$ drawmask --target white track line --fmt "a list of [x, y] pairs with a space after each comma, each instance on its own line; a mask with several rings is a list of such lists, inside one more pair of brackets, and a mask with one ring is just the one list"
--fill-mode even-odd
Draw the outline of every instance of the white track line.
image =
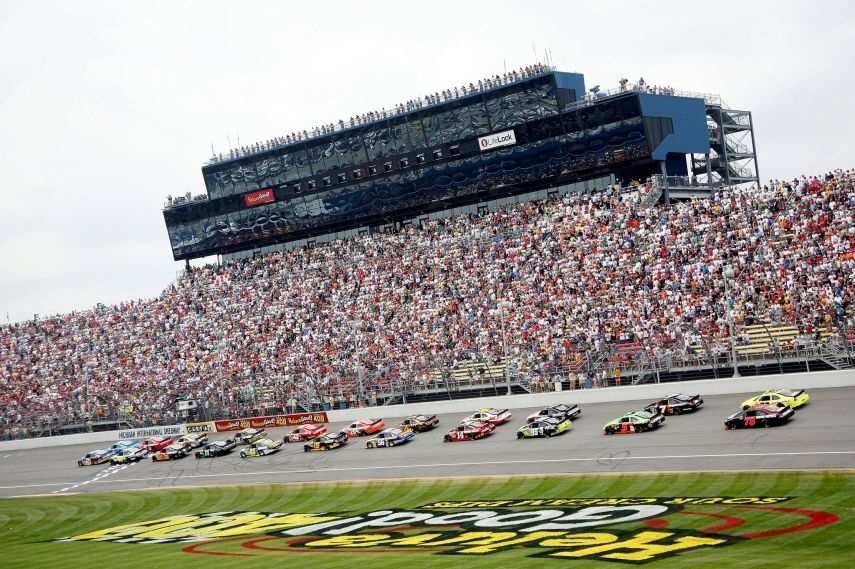
[[[425, 469], [449, 467], [459, 467], [564, 463], [641, 461], [650, 460], [682, 460], [724, 458], [750, 458], [775, 457], [855, 455], [854, 451], [820, 451], [798, 452], [701, 454], [681, 455], [596, 457], [576, 458], [517, 460], [420, 464], [388, 465], [286, 470], [200, 474], [182, 475], [181, 479], [222, 478], [231, 477], [322, 473], [333, 472], [352, 472], [393, 469]], [[109, 480], [103, 476], [86, 482], [94, 484], [119, 484], [131, 482], [150, 482], [176, 479], [174, 476], [116, 479]], [[83, 483], [46, 483], [26, 485], [0, 486], [0, 489], [12, 489], [57, 486], [78, 487]]]

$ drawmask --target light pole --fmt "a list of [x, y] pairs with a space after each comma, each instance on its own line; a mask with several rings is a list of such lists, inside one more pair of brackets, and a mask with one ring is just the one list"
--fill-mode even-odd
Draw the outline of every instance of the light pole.
[[735, 348], [735, 335], [733, 317], [733, 301], [730, 295], [728, 280], [735, 275], [731, 266], [727, 266], [722, 273], [725, 287], [725, 291], [727, 298], [727, 310], [730, 341], [730, 346], [731, 358], [734, 372], [732, 377], [736, 378], [740, 377], [736, 356], [737, 356]]
[[508, 368], [508, 350], [505, 329], [505, 305], [504, 301], [499, 301], [498, 304], [500, 311], [500, 322], [502, 339], [503, 363], [503, 370], [505, 382], [506, 383], [507, 395], [511, 395], [511, 389], [510, 376]]

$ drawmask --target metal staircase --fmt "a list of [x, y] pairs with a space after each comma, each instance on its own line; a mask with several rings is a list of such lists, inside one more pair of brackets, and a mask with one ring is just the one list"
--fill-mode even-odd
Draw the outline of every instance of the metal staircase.
[[692, 173], [700, 183], [716, 186], [729, 186], [747, 183], [759, 184], [759, 179], [753, 123], [751, 112], [729, 109], [719, 102], [715, 104], [710, 103], [706, 105], [707, 122], [709, 131], [710, 151], [707, 155], [692, 155]]

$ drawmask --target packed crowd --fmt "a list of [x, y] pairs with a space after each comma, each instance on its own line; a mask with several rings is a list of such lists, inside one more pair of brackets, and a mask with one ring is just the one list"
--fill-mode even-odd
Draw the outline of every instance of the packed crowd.
[[522, 67], [522, 68], [480, 79], [477, 83], [473, 82], [408, 100], [403, 103], [397, 104], [388, 110], [384, 107], [378, 110], [352, 116], [347, 120], [340, 120], [314, 127], [309, 130], [298, 131], [282, 136], [231, 149], [226, 153], [213, 154], [208, 163], [216, 163], [254, 154], [292, 143], [307, 140], [349, 128], [364, 125], [426, 107], [472, 94], [489, 90], [514, 83], [552, 71], [553, 68], [540, 63]]
[[535, 374], [607, 347], [634, 342], [658, 352], [682, 353], [700, 338], [711, 344], [729, 339], [730, 323], [788, 322], [810, 331], [829, 326], [855, 326], [852, 317], [855, 271], [855, 169], [819, 177], [773, 182], [761, 189], [728, 189], [709, 199], [649, 207], [643, 198], [649, 187], [570, 195], [548, 201], [520, 204], [488, 214], [427, 221], [391, 234], [378, 234], [216, 266], [192, 269], [158, 297], [0, 327], [0, 423], [7, 434], [37, 421], [73, 420], [124, 411], [134, 423], [175, 421], [175, 400], [186, 397], [231, 414], [264, 392], [284, 406], [307, 399], [367, 401], [385, 386], [429, 383], [432, 370], [475, 358], [508, 361], [518, 373]]

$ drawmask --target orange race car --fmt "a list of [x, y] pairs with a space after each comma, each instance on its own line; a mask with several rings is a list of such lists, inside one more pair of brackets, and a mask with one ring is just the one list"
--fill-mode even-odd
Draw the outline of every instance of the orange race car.
[[384, 429], [385, 429], [385, 421], [381, 418], [373, 418], [369, 419], [360, 419], [341, 430], [350, 438], [378, 433]]

